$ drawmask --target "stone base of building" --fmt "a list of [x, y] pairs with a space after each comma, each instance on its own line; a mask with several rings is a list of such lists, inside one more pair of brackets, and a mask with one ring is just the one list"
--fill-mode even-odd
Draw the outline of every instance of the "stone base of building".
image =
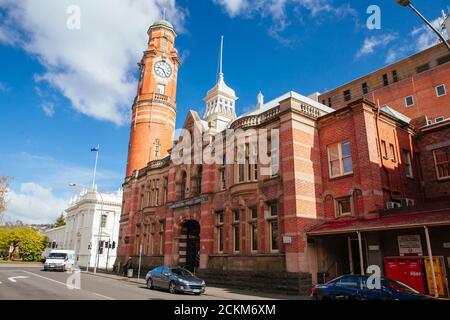
[[312, 285], [312, 278], [310, 273], [294, 273], [278, 271], [276, 272], [271, 272], [234, 271], [228, 271], [209, 269], [199, 269], [196, 274], [199, 277], [205, 280], [207, 285], [249, 290], [254, 290], [260, 292], [277, 293], [297, 295], [309, 295]]
[[[164, 265], [164, 256], [143, 256], [141, 259], [141, 275], [146, 275], [148, 271], [160, 266]], [[127, 263], [127, 258], [123, 256], [118, 256], [114, 265], [114, 270], [117, 272], [123, 272], [123, 265]], [[132, 268], [134, 269], [134, 273], [137, 274], [138, 269], [139, 265], [139, 256], [131, 256], [132, 260]]]

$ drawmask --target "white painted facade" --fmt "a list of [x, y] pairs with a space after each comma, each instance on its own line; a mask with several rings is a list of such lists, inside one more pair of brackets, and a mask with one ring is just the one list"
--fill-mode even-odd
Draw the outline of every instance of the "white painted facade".
[[[66, 210], [66, 222], [63, 249], [74, 250], [78, 259], [77, 264], [81, 267], [94, 267], [96, 263], [96, 253], [99, 248], [99, 241], [101, 244], [98, 259], [98, 268], [103, 269], [112, 269], [116, 258], [119, 230], [119, 224], [122, 202], [122, 189], [114, 193], [101, 193], [91, 190], [84, 190], [76, 197], [71, 200], [69, 206]], [[100, 224], [101, 220], [101, 216], [103, 216], [104, 223]]]
[[61, 226], [56, 228], [50, 229], [43, 232], [44, 235], [47, 236], [48, 240], [48, 246], [46, 247], [51, 248], [64, 249], [65, 235], [66, 230], [65, 226]]

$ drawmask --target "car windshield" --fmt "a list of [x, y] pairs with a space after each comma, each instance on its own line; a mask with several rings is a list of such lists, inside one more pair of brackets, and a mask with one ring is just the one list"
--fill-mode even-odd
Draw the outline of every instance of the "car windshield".
[[388, 287], [397, 292], [405, 294], [418, 294], [419, 292], [412, 288], [398, 281], [390, 279], [384, 279], [384, 285]]
[[50, 253], [48, 257], [50, 259], [65, 259], [67, 255], [66, 253]]
[[185, 269], [181, 268], [175, 268], [171, 270], [172, 272], [173, 273], [180, 276], [193, 276], [193, 274], [189, 271]]

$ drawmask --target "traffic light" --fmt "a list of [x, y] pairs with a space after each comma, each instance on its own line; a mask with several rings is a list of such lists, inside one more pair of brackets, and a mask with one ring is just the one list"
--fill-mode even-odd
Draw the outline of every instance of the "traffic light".
[[112, 243], [112, 249], [115, 249], [116, 244], [114, 240]]

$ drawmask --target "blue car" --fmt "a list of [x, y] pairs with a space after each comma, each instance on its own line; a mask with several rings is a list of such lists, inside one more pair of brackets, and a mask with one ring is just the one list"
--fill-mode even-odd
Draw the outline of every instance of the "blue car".
[[152, 270], [147, 273], [146, 278], [147, 288], [152, 289], [157, 288], [169, 290], [170, 293], [174, 294], [178, 292], [191, 293], [198, 295], [200, 295], [205, 292], [205, 288], [206, 286], [205, 281], [199, 278], [194, 275], [189, 271], [181, 267], [173, 268], [165, 266], [161, 266]]
[[343, 275], [332, 280], [324, 284], [315, 285], [312, 289], [311, 298], [315, 300], [431, 300], [435, 298], [421, 294], [414, 289], [398, 281], [391, 279], [382, 277], [380, 281], [381, 287], [373, 289], [367, 287], [369, 282], [370, 284], [369, 276], [357, 275]]

